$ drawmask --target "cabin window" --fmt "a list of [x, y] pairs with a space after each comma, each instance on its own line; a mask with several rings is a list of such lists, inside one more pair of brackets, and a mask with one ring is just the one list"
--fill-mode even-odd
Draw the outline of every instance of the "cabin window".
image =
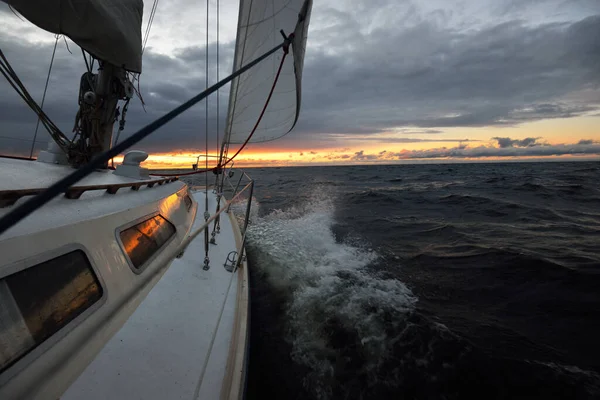
[[0, 279], [0, 372], [5, 370], [26, 354], [49, 338], [99, 300], [103, 292], [101, 285], [85, 253], [81, 250], [76, 250], [41, 263]]
[[133, 266], [137, 270], [141, 270], [143, 265], [158, 252], [159, 249], [168, 242], [171, 237], [174, 236], [176, 230], [173, 224], [160, 215], [155, 215], [120, 232], [120, 238], [126, 252]]

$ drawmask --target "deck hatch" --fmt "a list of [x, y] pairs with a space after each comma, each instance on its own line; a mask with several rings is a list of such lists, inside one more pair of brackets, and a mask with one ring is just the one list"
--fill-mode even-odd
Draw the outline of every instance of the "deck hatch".
[[81, 250], [75, 250], [0, 279], [0, 351], [0, 372], [2, 372], [68, 324], [102, 298], [102, 287], [85, 253]]
[[175, 234], [176, 230], [175, 226], [159, 214], [157, 214], [124, 230], [119, 233], [120, 239], [127, 254], [133, 266], [136, 270], [140, 270], [148, 260], [150, 260], [160, 248], [168, 242]]

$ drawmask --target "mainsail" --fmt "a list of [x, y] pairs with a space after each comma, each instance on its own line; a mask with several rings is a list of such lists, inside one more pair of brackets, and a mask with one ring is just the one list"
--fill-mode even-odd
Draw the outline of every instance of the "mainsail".
[[127, 70], [140, 73], [142, 69], [142, 44], [141, 29], [143, 9], [143, 0], [0, 0], [7, 3], [20, 13], [31, 22], [41, 28], [56, 34], [64, 34], [95, 57]]
[[[294, 127], [299, 114], [301, 99], [301, 78], [312, 0], [240, 0], [238, 28], [233, 71], [237, 70], [268, 51], [282, 42], [281, 30], [287, 35], [294, 34], [291, 51], [285, 61], [271, 100], [250, 142], [264, 142], [273, 140], [285, 135]], [[249, 71], [232, 81], [231, 86], [229, 104], [224, 143], [243, 143], [251, 132], [260, 114], [271, 89], [283, 54], [276, 52]]]

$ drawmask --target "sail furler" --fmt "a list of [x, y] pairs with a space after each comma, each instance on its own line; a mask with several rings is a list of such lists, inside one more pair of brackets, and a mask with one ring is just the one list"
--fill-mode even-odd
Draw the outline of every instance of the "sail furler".
[[64, 34], [95, 57], [133, 72], [141, 73], [142, 67], [142, 40], [141, 31], [143, 8], [143, 0], [0, 0], [8, 4], [36, 26], [56, 34]]
[[[291, 53], [284, 62], [278, 81], [264, 115], [250, 140], [251, 143], [271, 141], [284, 136], [294, 127], [300, 110], [301, 96], [301, 79], [312, 0], [241, 0], [233, 71], [237, 70], [281, 43], [283, 39], [280, 30], [287, 35], [294, 34], [291, 44]], [[283, 53], [278, 51], [249, 71], [232, 81], [224, 142], [228, 144], [244, 143], [254, 126], [272, 87]]]

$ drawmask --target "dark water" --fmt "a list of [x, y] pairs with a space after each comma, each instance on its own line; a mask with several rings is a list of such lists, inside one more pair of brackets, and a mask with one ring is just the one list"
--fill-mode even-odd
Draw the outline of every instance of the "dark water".
[[296, 399], [583, 399], [600, 398], [600, 162], [365, 166], [312, 168], [249, 169], [257, 183], [255, 194], [259, 204], [253, 218], [248, 250], [252, 269], [252, 322], [248, 398]]

